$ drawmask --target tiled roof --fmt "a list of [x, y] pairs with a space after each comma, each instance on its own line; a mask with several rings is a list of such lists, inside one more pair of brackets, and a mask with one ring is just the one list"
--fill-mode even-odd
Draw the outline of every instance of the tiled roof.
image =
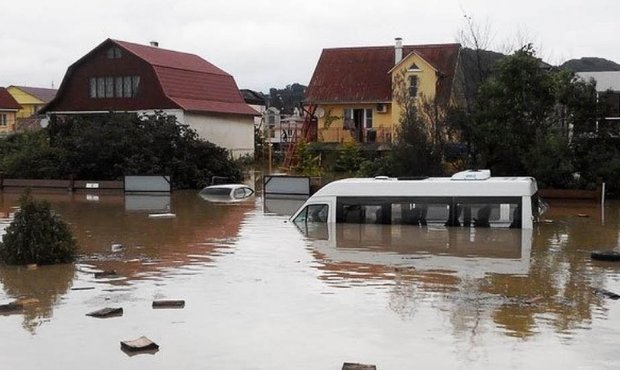
[[30, 87], [26, 86], [12, 86], [23, 91], [35, 97], [45, 103], [50, 102], [55, 96], [58, 90], [49, 88]]
[[176, 103], [183, 109], [188, 111], [221, 113], [247, 115], [257, 115], [259, 114], [245, 103], [232, 76], [224, 71], [196, 55], [126, 42], [122, 41], [112, 40], [116, 44], [152, 65], [157, 75], [166, 96]]
[[0, 110], [18, 110], [22, 108], [8, 91], [4, 87], [0, 87]]
[[[306, 92], [306, 101], [311, 102], [386, 102], [392, 100], [392, 92], [391, 79], [388, 72], [394, 67], [394, 46], [380, 46], [378, 47], [360, 47], [324, 49], [318, 62], [312, 78]], [[438, 88], [437, 95], [440, 102], [447, 102], [450, 96], [460, 48], [460, 44], [439, 44], [435, 45], [403, 45], [403, 57], [415, 52], [427, 61], [442, 74]]]

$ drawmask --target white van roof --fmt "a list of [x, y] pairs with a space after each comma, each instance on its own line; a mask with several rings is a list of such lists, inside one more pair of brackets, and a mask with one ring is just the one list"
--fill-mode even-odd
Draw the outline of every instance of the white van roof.
[[335, 196], [350, 196], [395, 197], [399, 196], [422, 197], [456, 197], [460, 196], [475, 197], [502, 197], [531, 196], [537, 192], [536, 181], [530, 177], [488, 177], [483, 175], [481, 179], [472, 179], [457, 177], [436, 177], [416, 179], [380, 177], [372, 178], [352, 178], [334, 181], [324, 186], [315, 193], [312, 197]]

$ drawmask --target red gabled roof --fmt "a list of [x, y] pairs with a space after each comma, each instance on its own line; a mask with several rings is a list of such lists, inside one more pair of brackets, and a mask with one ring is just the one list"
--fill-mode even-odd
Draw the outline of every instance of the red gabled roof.
[[4, 87], [0, 87], [0, 110], [19, 110], [22, 108], [8, 91]]
[[[392, 100], [392, 93], [391, 78], [388, 72], [394, 67], [394, 46], [381, 46], [377, 47], [359, 47], [324, 49], [319, 60], [306, 92], [306, 102], [386, 102]], [[460, 48], [460, 44], [438, 44], [434, 45], [403, 45], [403, 56], [416, 52], [442, 74], [438, 89], [437, 96], [441, 102], [447, 102], [450, 96]]]
[[35, 97], [45, 103], [50, 102], [55, 96], [58, 90], [49, 88], [30, 87], [26, 86], [12, 86], [25, 92]]
[[186, 111], [249, 115], [259, 115], [256, 111], [246, 104], [232, 76], [214, 65], [196, 55], [116, 40], [110, 40], [119, 46], [147, 62], [152, 66], [160, 82], [165, 95]]

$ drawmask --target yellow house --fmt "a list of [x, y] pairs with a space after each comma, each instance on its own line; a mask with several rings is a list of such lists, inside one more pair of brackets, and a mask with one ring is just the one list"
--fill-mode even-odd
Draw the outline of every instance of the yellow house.
[[7, 89], [0, 87], [0, 135], [4, 135], [15, 132], [16, 114], [21, 107], [13, 97], [8, 93]]
[[307, 89], [305, 103], [316, 106], [315, 114], [318, 118], [318, 140], [324, 142], [343, 142], [347, 141], [389, 143], [394, 137], [400, 120], [401, 110], [398, 97], [408, 93], [421, 106], [427, 103], [437, 106], [446, 107], [453, 99], [453, 85], [461, 44], [411, 45], [402, 45], [401, 39], [397, 38], [394, 46], [337, 48], [323, 50]]
[[36, 114], [42, 107], [48, 103], [55, 97], [57, 90], [54, 89], [22, 86], [10, 86], [6, 89], [22, 107], [17, 113], [17, 118], [27, 118]]

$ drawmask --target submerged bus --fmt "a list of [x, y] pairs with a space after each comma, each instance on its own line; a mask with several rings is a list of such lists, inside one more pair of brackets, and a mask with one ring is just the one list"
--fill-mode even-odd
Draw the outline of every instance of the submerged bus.
[[451, 227], [503, 227], [531, 229], [538, 210], [538, 202], [536, 181], [530, 177], [492, 177], [489, 170], [470, 170], [457, 173], [451, 177], [427, 178], [393, 178], [382, 176], [371, 178], [353, 178], [334, 181], [321, 188], [304, 203], [290, 219], [296, 223], [316, 223], [405, 224], [423, 226], [441, 225]]

